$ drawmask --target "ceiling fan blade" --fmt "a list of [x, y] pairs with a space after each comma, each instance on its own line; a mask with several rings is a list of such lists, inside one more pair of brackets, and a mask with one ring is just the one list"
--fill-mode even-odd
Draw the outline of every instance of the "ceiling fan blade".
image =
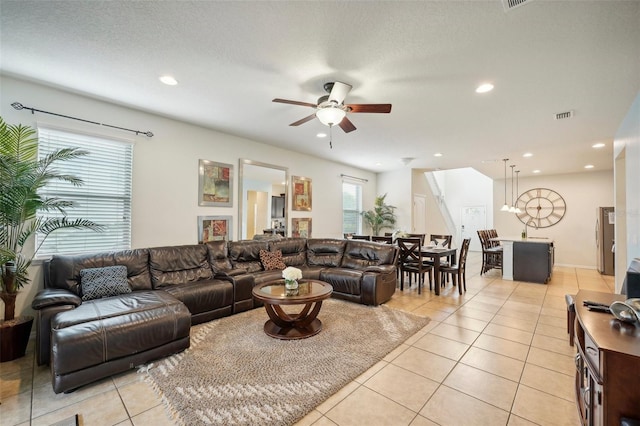
[[390, 113], [392, 106], [391, 104], [348, 104], [347, 106], [352, 113]]
[[315, 113], [312, 114], [302, 119], [290, 124], [289, 126], [298, 126], [312, 120], [316, 117]]
[[301, 106], [305, 106], [315, 108], [318, 106], [315, 104], [304, 102], [289, 100], [277, 98], [272, 100], [272, 102], [282, 103], [296, 105]]
[[342, 121], [339, 123], [339, 127], [346, 133], [356, 130], [356, 128], [350, 120], [346, 117], [344, 117]]
[[330, 101], [335, 101], [339, 106], [343, 103], [346, 96], [352, 88], [352, 86], [341, 82], [335, 81], [328, 99]]

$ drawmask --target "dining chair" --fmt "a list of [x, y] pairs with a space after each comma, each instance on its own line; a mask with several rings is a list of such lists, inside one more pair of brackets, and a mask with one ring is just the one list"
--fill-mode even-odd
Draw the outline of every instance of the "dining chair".
[[408, 238], [420, 238], [421, 242], [421, 246], [425, 244], [426, 234], [422, 233], [417, 233], [411, 234], [412, 233], [408, 234]]
[[470, 238], [466, 238], [468, 239], [464, 239], [460, 251], [459, 259], [457, 265], [452, 265], [440, 268], [440, 271], [448, 275], [452, 276], [453, 285], [458, 287], [459, 294], [462, 294], [463, 286], [466, 293], [466, 261], [470, 243]]
[[352, 235], [352, 239], [355, 240], [363, 240], [370, 241], [371, 239], [369, 235], [354, 235], [356, 234]]
[[397, 238], [396, 243], [398, 244], [399, 254], [400, 282], [400, 287], [402, 292], [404, 285], [404, 276], [406, 272], [409, 276], [409, 288], [411, 285], [411, 274], [417, 275], [418, 287], [418, 294], [421, 294], [421, 289], [424, 283], [424, 275], [428, 272], [429, 286], [431, 291], [433, 279], [432, 274], [433, 266], [425, 262], [422, 253], [422, 246], [420, 238]]
[[376, 242], [388, 244], [392, 244], [393, 243], [392, 238], [391, 236], [371, 236], [371, 241]]
[[489, 230], [477, 230], [482, 249], [482, 263], [480, 275], [485, 273], [492, 269], [502, 269], [503, 247], [498, 245], [494, 246], [490, 240], [489, 242], [490, 236]]
[[452, 235], [432, 234], [430, 236], [430, 242], [435, 242], [437, 245], [451, 249], [452, 239]]
[[[452, 241], [452, 235], [440, 234], [430, 234], [430, 242], [435, 244], [446, 248], [451, 249]], [[447, 267], [455, 265], [455, 256], [452, 255], [447, 258], [447, 261], [441, 262], [441, 267]], [[443, 273], [441, 277], [441, 282], [444, 286], [444, 282], [448, 282], [448, 275]], [[428, 262], [433, 263], [432, 260]]]

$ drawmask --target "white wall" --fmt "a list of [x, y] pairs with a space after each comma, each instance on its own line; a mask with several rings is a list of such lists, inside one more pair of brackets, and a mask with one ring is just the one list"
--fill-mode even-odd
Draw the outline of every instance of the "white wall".
[[[462, 208], [474, 206], [484, 207], [486, 212], [486, 221], [483, 229], [491, 229], [493, 225], [493, 180], [471, 168], [464, 168], [462, 169], [457, 169], [434, 172], [441, 187], [444, 197], [444, 201], [450, 213], [455, 226], [454, 242], [459, 247], [461, 243]], [[477, 235], [471, 240], [479, 245], [479, 241]]]
[[431, 189], [425, 176], [425, 169], [414, 169], [412, 172], [412, 188], [413, 194], [426, 195], [426, 209], [424, 229], [426, 234], [448, 234], [448, 229], [437, 200]]
[[615, 200], [616, 212], [616, 222], [623, 222], [625, 226], [620, 229], [616, 226], [616, 245], [624, 244], [624, 250], [618, 250], [626, 252], [626, 259], [616, 259], [616, 292], [620, 291], [627, 268], [633, 258], [640, 258], [640, 95], [639, 93], [618, 130], [614, 143], [614, 153], [616, 180], [623, 188], [616, 188], [616, 193], [625, 198]]
[[[379, 173], [377, 181], [377, 194], [382, 195], [387, 194], [385, 200], [387, 204], [395, 206], [397, 219], [395, 229], [400, 229], [410, 233], [412, 223], [411, 219], [412, 213], [411, 171], [408, 166], [395, 171]], [[367, 204], [363, 203], [363, 210], [368, 210], [373, 208], [373, 203]], [[394, 230], [386, 229], [380, 233], [393, 231]], [[370, 233], [370, 229], [365, 229], [364, 233]]]
[[[342, 181], [340, 173], [368, 179], [368, 183], [363, 184], [363, 205], [372, 205], [376, 194], [376, 174], [367, 171], [301, 154], [183, 122], [5, 76], [0, 76], [0, 114], [8, 124], [22, 124], [35, 127], [40, 121], [72, 129], [79, 129], [95, 133], [130, 138], [135, 141], [133, 171], [132, 242], [133, 248], [197, 243], [197, 215], [233, 215], [233, 240], [238, 238], [238, 185], [237, 174], [240, 157], [290, 168], [289, 175], [309, 177], [313, 182], [313, 212], [290, 212], [289, 217], [313, 217], [313, 237], [342, 237]], [[234, 207], [199, 207], [197, 202], [199, 158], [234, 165]], [[9, 105], [14, 102], [19, 102], [30, 107], [133, 129], [152, 131], [155, 136], [151, 138], [39, 113], [33, 115], [27, 110], [17, 111]], [[30, 303], [34, 295], [42, 286], [38, 271], [33, 271], [34, 282], [19, 294], [16, 310], [17, 316], [30, 313]]]
[[[528, 177], [519, 177], [519, 194], [534, 188], [549, 188], [560, 194], [566, 202], [566, 213], [560, 222], [553, 226], [537, 230], [529, 227], [529, 235], [553, 238], [555, 242], [555, 261], [557, 265], [575, 266], [596, 269], [596, 252], [595, 232], [596, 212], [598, 207], [612, 206], [614, 202], [613, 191], [613, 170], [607, 171], [592, 171], [584, 173]], [[501, 206], [504, 202], [504, 180], [495, 180], [494, 185], [494, 194], [498, 194], [494, 200], [494, 226], [500, 236], [520, 236], [525, 225], [514, 214], [500, 211]]]

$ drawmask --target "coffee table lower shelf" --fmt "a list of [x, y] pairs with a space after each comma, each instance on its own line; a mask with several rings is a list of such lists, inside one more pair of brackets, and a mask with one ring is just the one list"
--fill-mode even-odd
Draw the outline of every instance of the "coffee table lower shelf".
[[[253, 295], [264, 303], [269, 319], [264, 325], [264, 332], [271, 337], [284, 340], [304, 339], [317, 334], [322, 330], [322, 323], [317, 317], [322, 305], [323, 300], [330, 297], [333, 289], [330, 284], [316, 280], [302, 280], [297, 295], [287, 295], [285, 290], [283, 280], [278, 281], [267, 283], [257, 286], [253, 290]], [[286, 312], [282, 305], [304, 305], [301, 311], [297, 313]]]

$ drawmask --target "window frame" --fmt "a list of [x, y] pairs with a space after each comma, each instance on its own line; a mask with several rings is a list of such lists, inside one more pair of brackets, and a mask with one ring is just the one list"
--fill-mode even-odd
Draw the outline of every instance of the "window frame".
[[[71, 255], [126, 250], [131, 249], [132, 234], [133, 170], [134, 141], [105, 134], [97, 134], [69, 128], [41, 124], [37, 126], [38, 132], [38, 159], [55, 150], [65, 147], [71, 147], [89, 151], [89, 155], [53, 164], [59, 172], [80, 177], [84, 182], [83, 186], [75, 187], [65, 182], [55, 181], [38, 192], [44, 197], [58, 197], [64, 200], [74, 201], [76, 205], [66, 209], [67, 215], [70, 219], [81, 218], [91, 220], [104, 227], [102, 232], [77, 229], [60, 229], [49, 235], [41, 246], [44, 235], [36, 232], [35, 247], [40, 247], [35, 260], [43, 260], [55, 255]], [[37, 217], [61, 217], [60, 212], [37, 212]]]
[[[362, 209], [363, 187], [362, 183], [350, 181], [350, 180], [343, 179], [342, 184], [342, 230], [343, 234], [349, 233], [356, 234], [361, 234], [363, 229], [362, 222]], [[345, 185], [349, 185], [355, 188], [357, 188], [355, 196], [356, 198], [356, 203], [359, 204], [356, 209], [345, 209]], [[356, 218], [356, 231], [346, 230], [345, 228], [347, 214], [355, 214]]]

